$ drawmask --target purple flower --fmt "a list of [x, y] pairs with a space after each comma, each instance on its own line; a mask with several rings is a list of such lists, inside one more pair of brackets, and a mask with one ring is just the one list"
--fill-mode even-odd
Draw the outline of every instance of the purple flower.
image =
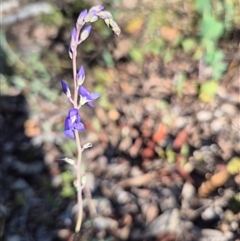
[[83, 26], [85, 21], [85, 18], [88, 12], [87, 9], [83, 10], [79, 15], [79, 16], [77, 20], [77, 24], [81, 26]]
[[84, 68], [85, 67], [81, 66], [77, 74], [77, 81], [79, 86], [82, 85], [85, 79], [85, 73]]
[[86, 103], [91, 107], [94, 107], [94, 104], [93, 106], [92, 101], [97, 99], [100, 95], [99, 93], [89, 93], [85, 87], [81, 86], [79, 89], [79, 93], [81, 98], [80, 99], [80, 104], [83, 105]]
[[71, 93], [69, 88], [66, 82], [62, 80], [61, 81], [62, 89], [66, 96], [69, 98], [71, 97]]
[[73, 108], [71, 110], [70, 108], [68, 115], [65, 120], [64, 129], [64, 131], [65, 137], [69, 137], [73, 139], [75, 139], [75, 135], [74, 130], [75, 129], [79, 131], [83, 131], [85, 128], [82, 122], [81, 123], [81, 118], [78, 109], [74, 108]]

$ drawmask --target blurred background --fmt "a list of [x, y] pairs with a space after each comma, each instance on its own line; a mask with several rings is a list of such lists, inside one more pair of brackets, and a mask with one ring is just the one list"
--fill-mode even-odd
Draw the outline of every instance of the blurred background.
[[[63, 127], [70, 105], [61, 89], [60, 80], [64, 79], [73, 88], [72, 69], [68, 51], [71, 30], [82, 10], [101, 3], [112, 14], [123, 32], [117, 38], [101, 20], [94, 22], [90, 37], [78, 49], [78, 66], [83, 65], [86, 72], [85, 86], [92, 92], [101, 93], [101, 97], [95, 102], [95, 108], [82, 107], [80, 111], [86, 129], [81, 135], [82, 143], [92, 142], [93, 147], [83, 152], [83, 169], [86, 174], [88, 187], [92, 194], [91, 203], [85, 192], [83, 224], [79, 240], [106, 240], [213, 241], [240, 241], [240, 231], [240, 49], [240, 0], [167, 0], [163, 1], [145, 0], [54, 0], [50, 1], [24, 0], [2, 0], [1, 5], [1, 27], [0, 38], [1, 69], [0, 85], [1, 157], [0, 236], [3, 241], [52, 241], [71, 240], [74, 231], [76, 210], [76, 193], [73, 184], [75, 173], [73, 167], [59, 160], [65, 157], [73, 158], [77, 152], [75, 141], [63, 137]], [[91, 214], [90, 203], [96, 207], [97, 216]]]

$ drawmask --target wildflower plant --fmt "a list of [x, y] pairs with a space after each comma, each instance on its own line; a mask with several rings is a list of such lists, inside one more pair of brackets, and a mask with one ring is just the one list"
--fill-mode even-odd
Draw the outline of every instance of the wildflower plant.
[[77, 63], [76, 59], [77, 55], [77, 49], [80, 44], [88, 38], [92, 29], [91, 24], [99, 19], [103, 19], [107, 26], [111, 28], [114, 33], [118, 36], [120, 33], [120, 29], [117, 24], [114, 20], [110, 12], [104, 10], [104, 7], [101, 5], [97, 5], [88, 10], [86, 9], [81, 12], [78, 17], [76, 24], [76, 26], [72, 29], [69, 50], [69, 55], [72, 62], [73, 75], [74, 87], [73, 95], [67, 83], [63, 79], [61, 82], [62, 89], [65, 94], [72, 105], [72, 107], [69, 111], [64, 124], [64, 133], [65, 137], [75, 139], [77, 147], [77, 160], [65, 157], [63, 160], [72, 165], [76, 168], [77, 176], [74, 184], [77, 190], [78, 210], [76, 227], [75, 228], [75, 233], [79, 232], [81, 228], [82, 218], [82, 192], [84, 188], [84, 175], [81, 171], [82, 152], [87, 148], [92, 147], [91, 143], [88, 143], [83, 146], [81, 144], [79, 133], [85, 130], [84, 124], [81, 121], [81, 117], [79, 111], [82, 106], [86, 104], [91, 107], [95, 107], [92, 102], [98, 98], [99, 98], [100, 94], [96, 93], [92, 93], [87, 90], [83, 85], [86, 77], [84, 67], [82, 66], [77, 70]]

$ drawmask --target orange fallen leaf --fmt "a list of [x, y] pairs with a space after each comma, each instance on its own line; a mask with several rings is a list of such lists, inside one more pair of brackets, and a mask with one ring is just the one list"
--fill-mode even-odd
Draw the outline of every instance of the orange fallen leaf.
[[166, 125], [162, 124], [164, 123], [159, 123], [158, 129], [157, 130], [154, 134], [153, 137], [153, 141], [158, 142], [159, 142], [166, 139], [167, 132], [167, 128]]

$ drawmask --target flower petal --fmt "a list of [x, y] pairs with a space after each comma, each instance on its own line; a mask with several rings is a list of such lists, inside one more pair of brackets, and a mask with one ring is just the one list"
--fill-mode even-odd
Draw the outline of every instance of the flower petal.
[[82, 85], [85, 79], [85, 71], [83, 66], [81, 66], [77, 74], [77, 79], [79, 87], [81, 85]]
[[73, 130], [65, 130], [64, 133], [65, 137], [69, 137], [73, 139], [75, 139], [75, 134]]
[[87, 102], [87, 103], [90, 107], [94, 108], [94, 104], [93, 106], [92, 102]]
[[66, 82], [62, 80], [61, 79], [61, 84], [63, 92], [68, 96], [66, 97], [71, 97], [71, 93], [69, 88]]
[[68, 117], [70, 118], [74, 116], [76, 116], [76, 119], [80, 119], [80, 117], [79, 112], [77, 108], [73, 108], [69, 110]]
[[70, 117], [69, 119], [69, 115], [65, 120], [64, 127], [64, 131], [71, 130], [74, 128], [74, 123], [72, 123]]
[[77, 20], [77, 24], [79, 25], [83, 25], [84, 24], [84, 20], [88, 12], [87, 9], [83, 10], [79, 15], [79, 16]]
[[100, 94], [98, 93], [91, 93], [88, 95], [88, 99], [91, 100], [95, 100], [100, 97]]
[[81, 86], [79, 89], [79, 94], [84, 97], [86, 97], [90, 94], [89, 93], [85, 87]]
[[105, 8], [101, 5], [97, 5], [93, 7], [89, 10], [89, 12], [94, 11], [98, 12], [104, 9]]
[[76, 124], [75, 127], [79, 132], [80, 130], [80, 132], [85, 130], [85, 128], [82, 122], [80, 122]]

